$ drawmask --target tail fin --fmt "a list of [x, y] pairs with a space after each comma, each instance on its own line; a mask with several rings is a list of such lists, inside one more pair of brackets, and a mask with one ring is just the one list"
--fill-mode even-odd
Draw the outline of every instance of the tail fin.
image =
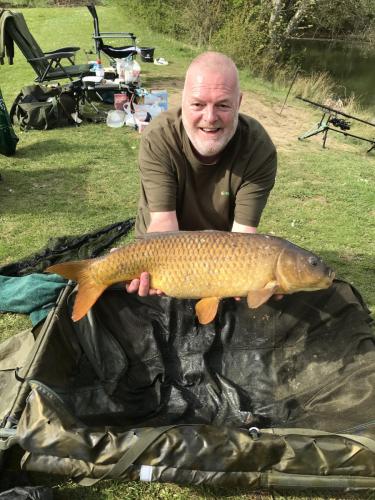
[[93, 260], [84, 260], [80, 261], [73, 261], [57, 264], [49, 267], [45, 270], [46, 272], [59, 274], [68, 279], [75, 280], [78, 284], [78, 290], [73, 309], [72, 320], [77, 321], [87, 314], [88, 310], [92, 307], [108, 285], [102, 285], [95, 282], [92, 278], [90, 270], [90, 265]]

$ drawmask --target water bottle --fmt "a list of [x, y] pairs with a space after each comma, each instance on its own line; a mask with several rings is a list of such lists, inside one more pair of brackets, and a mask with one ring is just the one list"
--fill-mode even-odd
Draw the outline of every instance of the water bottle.
[[96, 70], [95, 72], [97, 77], [105, 78], [104, 77], [104, 69], [100, 59], [98, 59], [96, 65]]

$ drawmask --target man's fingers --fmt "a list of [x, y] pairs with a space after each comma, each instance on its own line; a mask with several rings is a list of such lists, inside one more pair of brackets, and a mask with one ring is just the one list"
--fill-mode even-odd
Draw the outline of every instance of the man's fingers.
[[138, 293], [139, 296], [144, 297], [151, 295], [156, 295], [160, 296], [165, 294], [161, 290], [155, 289], [150, 288], [150, 276], [148, 272], [143, 272], [139, 278], [133, 280], [129, 283], [126, 283], [125, 286], [128, 293]]
[[140, 281], [139, 279], [135, 279], [125, 285], [128, 293], [133, 293], [137, 292], [139, 288]]
[[154, 296], [155, 295], [160, 296], [165, 294], [160, 290], [156, 289], [150, 289], [149, 294], [150, 295]]
[[149, 273], [145, 272], [143, 272], [142, 274], [141, 272], [138, 294], [139, 296], [144, 297], [148, 295], [149, 295], [150, 290], [149, 281]]

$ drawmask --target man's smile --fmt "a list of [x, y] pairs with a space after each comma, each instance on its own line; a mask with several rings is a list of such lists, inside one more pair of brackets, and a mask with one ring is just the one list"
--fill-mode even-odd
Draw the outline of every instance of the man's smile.
[[203, 131], [205, 133], [211, 133], [209, 134], [215, 133], [221, 130], [221, 128], [207, 128], [199, 127], [199, 130]]

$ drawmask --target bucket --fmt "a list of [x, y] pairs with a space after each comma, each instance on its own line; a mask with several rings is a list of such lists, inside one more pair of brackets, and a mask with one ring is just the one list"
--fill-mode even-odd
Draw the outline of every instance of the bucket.
[[125, 111], [116, 110], [112, 110], [108, 112], [107, 119], [106, 121], [108, 126], [114, 128], [118, 128], [123, 126], [125, 122], [126, 118], [127, 115]]
[[149, 47], [141, 47], [140, 50], [141, 60], [144, 62], [148, 62], [153, 63], [154, 61], [154, 52], [155, 48]]

